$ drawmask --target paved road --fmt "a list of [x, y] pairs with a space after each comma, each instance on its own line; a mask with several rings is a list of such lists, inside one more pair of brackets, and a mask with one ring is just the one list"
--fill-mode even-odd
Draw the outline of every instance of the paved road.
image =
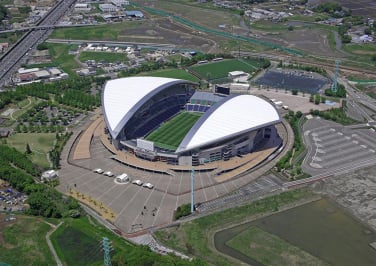
[[[47, 37], [50, 34], [51, 30], [45, 29], [33, 29], [28, 32], [16, 43], [9, 49], [7, 53], [3, 55], [0, 59], [0, 90], [6, 85], [11, 84], [11, 77], [20, 65], [22, 61], [27, 55], [29, 51], [39, 43], [43, 42]], [[48, 12], [42, 19], [37, 26], [52, 25], [56, 24], [59, 20], [73, 5], [77, 0], [61, 0], [52, 8]]]

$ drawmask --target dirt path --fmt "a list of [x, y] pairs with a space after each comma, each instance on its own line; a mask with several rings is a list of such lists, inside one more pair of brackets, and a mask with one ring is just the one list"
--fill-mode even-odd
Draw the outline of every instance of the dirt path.
[[63, 223], [64, 222], [60, 222], [57, 226], [46, 221], [43, 221], [47, 224], [50, 225], [52, 229], [46, 234], [46, 240], [49, 247], [53, 255], [58, 266], [63, 266], [63, 265], [54, 248], [50, 239], [51, 234], [57, 230]]

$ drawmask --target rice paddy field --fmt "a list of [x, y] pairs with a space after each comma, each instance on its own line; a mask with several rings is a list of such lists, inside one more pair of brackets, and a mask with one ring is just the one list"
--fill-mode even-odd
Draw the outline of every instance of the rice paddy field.
[[154, 131], [146, 137], [147, 140], [152, 141], [159, 147], [174, 150], [177, 148], [185, 136], [196, 122], [201, 116], [201, 113], [182, 112], [163, 124], [156, 130]]
[[215, 62], [211, 62], [203, 64], [198, 64], [191, 67], [190, 69], [196, 73], [200, 76], [205, 79], [210, 79], [208, 80], [224, 78], [228, 76], [228, 72], [235, 71], [253, 72], [259, 69], [259, 64], [258, 59], [230, 59], [228, 60], [224, 60]]

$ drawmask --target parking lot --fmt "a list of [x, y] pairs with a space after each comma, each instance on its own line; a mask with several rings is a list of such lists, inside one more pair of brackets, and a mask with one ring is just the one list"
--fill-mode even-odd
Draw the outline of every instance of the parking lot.
[[[135, 169], [120, 163], [112, 158], [112, 154], [105, 148], [98, 137], [94, 137], [91, 146], [91, 159], [70, 160], [70, 164], [63, 163], [60, 172], [60, 181], [59, 190], [66, 192], [72, 189], [94, 199], [101, 204], [114, 212], [115, 216], [114, 224], [124, 232], [133, 233], [146, 229], [171, 223], [174, 210], [179, 206], [186, 203], [190, 203], [191, 193], [191, 172], [174, 172], [174, 175], [161, 174]], [[216, 182], [213, 173], [195, 171], [195, 203], [210, 201], [236, 190], [254, 180], [259, 176], [257, 172], [221, 183]], [[264, 187], [271, 188], [276, 183], [268, 179], [267, 181], [260, 181], [246, 192], [235, 193], [236, 198], [228, 198], [227, 202], [232, 201], [236, 204], [240, 197], [244, 197], [248, 194], [262, 191]], [[116, 176], [125, 173], [129, 176], [129, 182], [120, 183], [115, 181]], [[154, 187], [151, 189], [131, 183], [137, 179], [145, 183], [150, 182]], [[115, 175], [111, 177], [96, 173], [92, 170], [100, 168], [105, 172], [110, 171]]]
[[344, 169], [346, 168], [351, 170], [364, 164], [372, 162], [376, 162], [376, 133], [366, 128], [356, 128], [342, 126], [336, 123], [317, 118], [313, 118], [305, 123], [303, 127], [304, 133], [304, 140], [307, 145], [308, 152], [303, 164], [303, 170], [313, 175], [323, 173], [329, 170]]

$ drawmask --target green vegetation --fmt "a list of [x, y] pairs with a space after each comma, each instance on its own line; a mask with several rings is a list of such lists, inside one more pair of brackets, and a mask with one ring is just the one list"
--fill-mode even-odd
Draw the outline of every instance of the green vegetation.
[[[10, 265], [52, 265], [56, 264], [52, 254], [47, 244], [45, 236], [51, 228], [48, 224], [44, 223], [44, 219], [29, 217], [22, 215], [15, 216], [16, 220], [2, 225], [1, 229], [2, 241], [0, 241], [0, 262], [4, 262]], [[1, 224], [6, 216], [0, 214]]]
[[94, 26], [81, 27], [63, 28], [55, 29], [49, 38], [65, 39], [92, 40], [98, 40], [114, 41], [119, 40], [125, 28], [126, 29], [133, 28], [138, 26], [144, 22], [136, 21], [132, 22], [125, 22], [109, 24]]
[[343, 9], [341, 5], [335, 2], [326, 2], [320, 4], [313, 9], [316, 12], [322, 13], [323, 12], [330, 14], [332, 16], [337, 18], [342, 17], [346, 17], [351, 15], [351, 10], [345, 9]]
[[176, 209], [176, 210], [174, 214], [174, 220], [177, 220], [182, 217], [187, 216], [191, 214], [191, 208], [190, 204], [184, 204], [180, 206]]
[[214, 252], [213, 240], [214, 234], [217, 230], [245, 222], [256, 215], [264, 214], [276, 211], [284, 205], [291, 204], [312, 194], [304, 190], [295, 190], [286, 192], [273, 196], [259, 200], [250, 204], [230, 209], [203, 217], [181, 224], [176, 227], [172, 227], [157, 231], [155, 235], [160, 241], [173, 248], [181, 251], [187, 254], [197, 256], [204, 259], [213, 265], [234, 265], [226, 258], [221, 256], [216, 252]]
[[69, 55], [69, 50], [78, 46], [74, 45], [56, 44], [51, 43], [47, 43], [48, 48], [50, 54], [53, 59], [53, 63], [47, 65], [50, 66], [57, 66], [61, 67], [64, 71], [70, 75], [75, 75], [74, 69], [76, 69], [80, 66], [78, 64], [74, 59], [74, 55]]
[[345, 86], [341, 84], [337, 84], [337, 91], [335, 92], [333, 92], [331, 88], [325, 90], [325, 95], [328, 96], [333, 97], [346, 98], [346, 93]]
[[317, 116], [319, 116], [325, 119], [333, 121], [339, 123], [343, 125], [349, 125], [359, 122], [347, 116], [345, 111], [346, 107], [346, 101], [343, 101], [343, 107], [337, 108], [332, 108], [328, 110], [324, 111], [314, 110], [310, 110], [310, 114]]
[[66, 143], [69, 140], [70, 136], [74, 133], [70, 132], [68, 132], [64, 134], [56, 134], [56, 142], [53, 148], [49, 153], [50, 159], [51, 159], [53, 168], [56, 169], [60, 167], [60, 155]]
[[0, 6], [0, 21], [1, 21], [6, 18], [6, 17], [8, 14], [8, 12], [5, 6], [1, 5]]
[[21, 152], [25, 152], [25, 148], [28, 143], [32, 154], [28, 155], [32, 162], [46, 169], [51, 165], [47, 159], [47, 155], [49, 151], [50, 151], [54, 144], [55, 138], [55, 133], [17, 133], [7, 138], [7, 144], [15, 148]]
[[252, 226], [247, 229], [228, 241], [226, 244], [232, 248], [239, 251], [245, 255], [260, 262], [264, 265], [284, 265], [288, 266], [293, 264], [296, 265], [326, 265], [323, 262], [301, 249], [287, 242], [275, 235], [269, 233], [256, 226]]
[[[194, 82], [198, 82], [199, 80], [198, 78], [192, 75], [188, 72], [182, 69], [160, 69], [162, 70], [158, 70], [150, 72], [147, 73], [148, 76], [160, 77], [164, 77], [171, 78], [188, 80]], [[140, 75], [144, 75], [144, 73], [140, 73]]]
[[171, 255], [162, 256], [150, 251], [149, 247], [136, 245], [129, 242], [100, 225], [88, 216], [84, 216], [78, 219], [65, 219], [63, 224], [51, 235], [51, 240], [59, 257], [68, 265], [103, 265], [103, 255], [101, 243], [103, 237], [107, 237], [111, 243], [113, 250], [111, 253], [111, 261], [113, 266], [128, 265], [193, 265], [204, 265], [206, 264], [196, 259], [190, 262]]
[[202, 114], [201, 113], [183, 112], [174, 117], [169, 121], [165, 123], [159, 128], [146, 137], [147, 140], [155, 142], [156, 145], [160, 147], [175, 150], [180, 144], [184, 137], [196, 122], [200, 118]]
[[292, 128], [294, 133], [294, 139], [293, 150], [288, 152], [277, 162], [276, 167], [278, 172], [285, 170], [284, 173], [288, 175], [290, 179], [298, 179], [306, 177], [302, 170], [301, 166], [300, 166], [299, 162], [293, 163], [293, 159], [298, 157], [301, 153], [305, 151], [305, 149], [300, 132], [300, 122], [302, 118], [302, 113], [299, 111], [295, 113], [293, 111], [289, 111], [284, 118], [288, 121]]
[[123, 53], [119, 53], [101, 52], [87, 52], [85, 51], [80, 53], [79, 59], [81, 62], [85, 62], [88, 60], [94, 60], [97, 62], [103, 61], [108, 62], [112, 62], [110, 63], [117, 62], [124, 62], [128, 61], [128, 60], [127, 56]]

